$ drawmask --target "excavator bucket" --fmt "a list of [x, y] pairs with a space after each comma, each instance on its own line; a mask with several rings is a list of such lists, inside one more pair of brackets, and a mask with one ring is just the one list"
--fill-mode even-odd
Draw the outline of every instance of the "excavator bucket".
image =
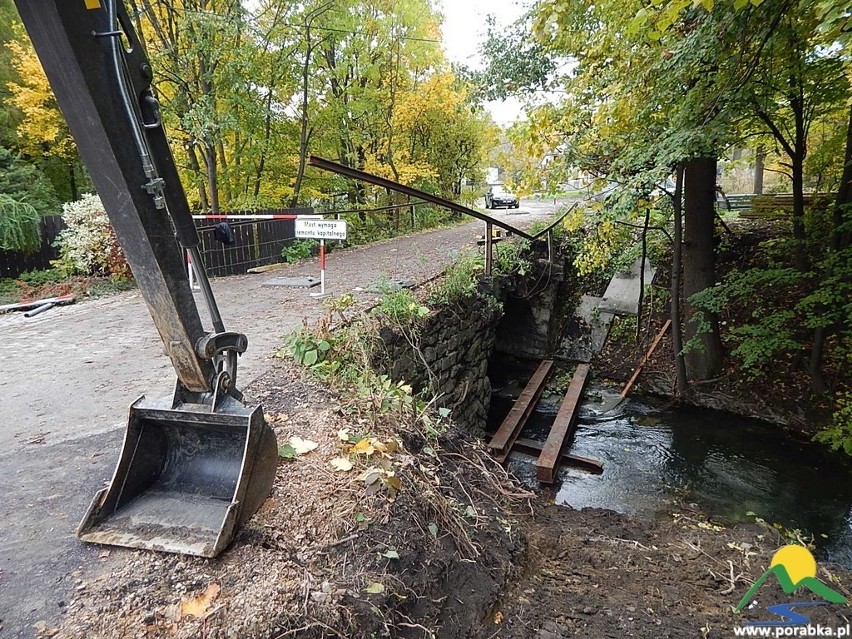
[[214, 557], [227, 547], [238, 528], [256, 512], [270, 492], [277, 466], [277, 447], [274, 433], [265, 422], [261, 407], [250, 409], [230, 397], [225, 397], [212, 412], [209, 406], [198, 404], [181, 404], [174, 409], [170, 400], [148, 401], [143, 396], [130, 407], [129, 420], [121, 455], [111, 483], [96, 495], [77, 532], [79, 538], [89, 542], [209, 557]]

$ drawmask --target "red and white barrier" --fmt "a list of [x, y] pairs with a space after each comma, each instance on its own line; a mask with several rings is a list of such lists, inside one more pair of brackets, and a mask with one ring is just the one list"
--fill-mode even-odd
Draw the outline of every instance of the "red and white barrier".
[[300, 218], [311, 218], [316, 216], [304, 215], [280, 214], [218, 214], [214, 215], [193, 215], [193, 220], [244, 220], [248, 221], [261, 220], [294, 220]]

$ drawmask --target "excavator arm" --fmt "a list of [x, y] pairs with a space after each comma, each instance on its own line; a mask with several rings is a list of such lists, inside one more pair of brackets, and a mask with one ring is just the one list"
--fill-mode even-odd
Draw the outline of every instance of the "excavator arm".
[[[199, 239], [162, 123], [159, 104], [152, 88], [153, 70], [121, 0], [16, 0], [18, 10], [134, 275], [177, 376], [175, 395], [155, 402], [141, 398], [132, 405], [123, 449], [111, 486], [97, 494], [77, 533], [89, 541], [214, 557], [228, 544], [238, 526], [254, 513], [269, 493], [274, 478], [277, 455], [275, 436], [264, 420], [262, 408], [247, 408], [236, 385], [237, 357], [247, 349], [246, 335], [226, 331], [200, 258]], [[205, 331], [185, 273], [182, 247], [188, 251], [212, 322], [213, 332]]]

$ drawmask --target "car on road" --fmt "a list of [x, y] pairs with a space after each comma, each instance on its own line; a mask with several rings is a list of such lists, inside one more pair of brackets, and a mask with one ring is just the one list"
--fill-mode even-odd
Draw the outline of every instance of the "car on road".
[[519, 208], [519, 200], [517, 196], [508, 191], [501, 185], [490, 185], [485, 194], [485, 209], [494, 209], [499, 207], [514, 208]]

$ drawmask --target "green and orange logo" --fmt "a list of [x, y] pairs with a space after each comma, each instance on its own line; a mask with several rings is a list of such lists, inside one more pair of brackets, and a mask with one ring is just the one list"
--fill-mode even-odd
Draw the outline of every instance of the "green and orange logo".
[[785, 621], [763, 622], [748, 622], [744, 625], [776, 626], [801, 625], [809, 623], [809, 618], [793, 611], [793, 607], [805, 607], [829, 603], [842, 604], [848, 603], [846, 598], [817, 579], [817, 563], [810, 551], [805, 547], [797, 545], [787, 545], [778, 550], [771, 560], [770, 567], [754, 584], [738, 603], [735, 612], [739, 612], [748, 606], [754, 595], [769, 577], [774, 575], [785, 594], [790, 595], [802, 588], [804, 588], [825, 601], [821, 602], [804, 602], [774, 605], [766, 608], [770, 612], [779, 616]]

